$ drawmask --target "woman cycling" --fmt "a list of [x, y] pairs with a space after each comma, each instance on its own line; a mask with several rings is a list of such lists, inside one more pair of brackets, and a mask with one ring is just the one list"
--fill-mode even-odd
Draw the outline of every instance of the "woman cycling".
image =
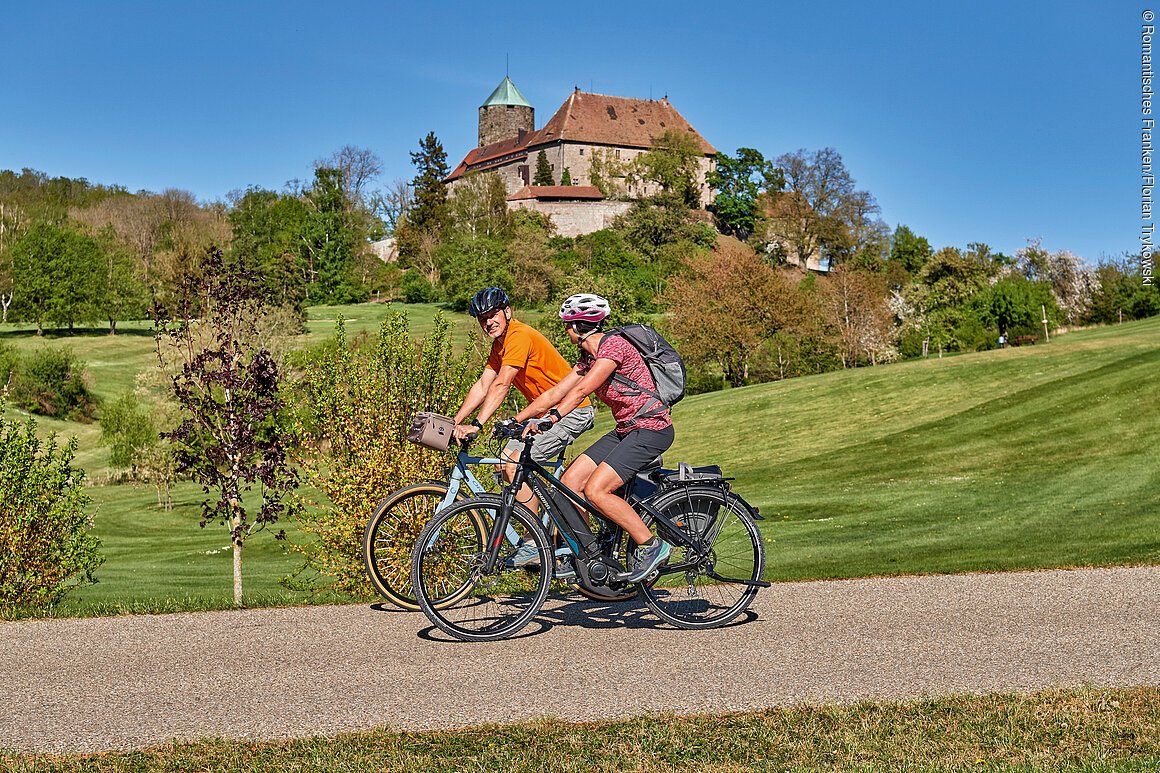
[[[638, 546], [629, 568], [628, 581], [639, 582], [668, 560], [672, 546], [653, 535], [627, 501], [613, 493], [673, 444], [674, 430], [668, 408], [658, 399], [623, 382], [627, 381], [655, 393], [656, 385], [646, 364], [637, 349], [621, 336], [603, 333], [604, 323], [611, 311], [606, 299], [592, 294], [576, 294], [565, 300], [559, 311], [570, 339], [581, 349], [580, 360], [569, 374], [515, 416], [518, 421], [543, 415], [557, 423], [591, 394], [608, 404], [617, 423], [615, 429], [597, 440], [566, 469], [561, 481], [572, 490], [580, 492], [607, 517], [625, 529]], [[540, 430], [532, 423], [526, 432], [533, 434]]]

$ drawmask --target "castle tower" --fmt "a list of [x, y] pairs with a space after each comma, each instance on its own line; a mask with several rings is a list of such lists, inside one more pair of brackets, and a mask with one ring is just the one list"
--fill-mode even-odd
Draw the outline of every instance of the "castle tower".
[[506, 76], [479, 109], [479, 147], [518, 136], [521, 131], [531, 133], [534, 129], [534, 109], [527, 101], [509, 78]]

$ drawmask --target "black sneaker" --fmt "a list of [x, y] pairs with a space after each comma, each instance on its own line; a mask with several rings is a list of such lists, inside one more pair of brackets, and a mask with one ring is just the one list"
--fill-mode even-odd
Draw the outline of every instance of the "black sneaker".
[[667, 561], [671, 553], [671, 545], [657, 537], [653, 537], [647, 542], [637, 547], [632, 559], [632, 568], [626, 580], [630, 582], [640, 582]]

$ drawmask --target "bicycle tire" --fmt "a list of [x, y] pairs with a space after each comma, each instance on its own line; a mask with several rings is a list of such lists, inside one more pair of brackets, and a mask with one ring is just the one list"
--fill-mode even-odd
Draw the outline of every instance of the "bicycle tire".
[[[481, 565], [485, 555], [484, 547], [502, 507], [502, 500], [496, 495], [483, 495], [447, 507], [434, 516], [423, 528], [414, 546], [411, 581], [419, 607], [433, 624], [452, 637], [465, 641], [492, 641], [510, 637], [530, 621], [543, 606], [551, 585], [552, 572], [505, 567], [505, 561], [516, 553], [516, 547], [502, 537], [499, 558], [492, 573], [482, 574]], [[552, 547], [539, 519], [524, 507], [518, 505], [512, 508], [510, 524], [523, 539], [532, 541], [537, 549], [540, 567], [551, 567]], [[474, 525], [478, 520], [488, 524], [484, 539], [477, 538]]]
[[[724, 581], [710, 577], [710, 571], [727, 579], [754, 581], [761, 580], [765, 559], [764, 545], [750, 506], [739, 497], [718, 487], [693, 485], [674, 488], [656, 495], [649, 503], [668, 518], [681, 524], [686, 532], [695, 531], [711, 542], [711, 550], [701, 563], [694, 563], [687, 549], [674, 545], [672, 555], [652, 586], [643, 584], [638, 587], [641, 597], [650, 610], [667, 623], [686, 629], [708, 629], [725, 625], [747, 609], [760, 589], [756, 586]], [[655, 533], [657, 529], [652, 518], [646, 516], [645, 521]]]
[[[378, 594], [399, 608], [410, 611], [419, 611], [419, 605], [414, 596], [411, 580], [411, 560], [415, 539], [447, 494], [448, 485], [442, 482], [428, 481], [404, 487], [390, 494], [377, 505], [364, 529], [362, 549], [362, 556], [369, 580]], [[455, 502], [463, 501], [467, 498], [459, 494]]]

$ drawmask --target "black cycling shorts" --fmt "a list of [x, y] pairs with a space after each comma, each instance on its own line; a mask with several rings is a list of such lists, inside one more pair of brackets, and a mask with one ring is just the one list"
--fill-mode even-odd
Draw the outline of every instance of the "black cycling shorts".
[[675, 437], [674, 427], [670, 425], [662, 430], [636, 429], [623, 436], [619, 436], [613, 431], [601, 437], [585, 450], [582, 455], [587, 457], [597, 464], [606, 463], [618, 474], [622, 483], [629, 481], [642, 469], [659, 456], [671, 446]]

